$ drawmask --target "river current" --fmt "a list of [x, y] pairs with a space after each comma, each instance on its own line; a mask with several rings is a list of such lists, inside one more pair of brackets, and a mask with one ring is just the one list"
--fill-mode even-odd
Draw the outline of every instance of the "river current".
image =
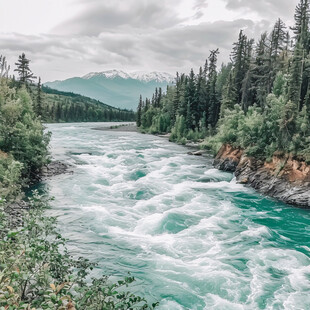
[[126, 276], [129, 271], [137, 280], [131, 289], [151, 302], [160, 301], [159, 310], [200, 309], [232, 310], [237, 309], [310, 309], [310, 211], [289, 206], [261, 195], [250, 189], [235, 182], [232, 174], [219, 171], [212, 167], [212, 157], [200, 157], [187, 155], [188, 149], [170, 142], [163, 138], [131, 132], [92, 130], [96, 127], [112, 125], [95, 123], [47, 124], [47, 129], [52, 132], [51, 151], [54, 158], [70, 163], [74, 174], [65, 174], [51, 178], [43, 184], [55, 198], [48, 213], [58, 217], [60, 232], [69, 239], [68, 246], [73, 255], [86, 257], [99, 264], [95, 274], [108, 274], [115, 278]]

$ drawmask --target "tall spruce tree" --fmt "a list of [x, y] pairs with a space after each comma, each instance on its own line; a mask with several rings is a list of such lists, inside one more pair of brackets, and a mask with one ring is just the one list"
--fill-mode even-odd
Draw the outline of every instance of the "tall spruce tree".
[[269, 92], [270, 84], [270, 69], [271, 71], [270, 62], [270, 46], [268, 40], [268, 35], [265, 31], [261, 36], [256, 47], [255, 54], [255, 59], [253, 63], [252, 72], [251, 72], [253, 83], [254, 100], [259, 106], [264, 107], [266, 103], [266, 97]]
[[242, 83], [244, 76], [245, 73], [243, 69], [244, 65], [244, 58], [246, 47], [246, 43], [247, 39], [242, 30], [241, 30], [239, 34], [239, 36], [238, 40], [234, 45], [231, 57], [232, 57], [233, 67], [234, 67], [233, 72], [234, 72], [233, 77], [234, 88], [236, 89], [236, 98], [234, 98], [236, 104], [241, 102], [241, 93]]
[[235, 99], [237, 95], [237, 90], [235, 89], [235, 85], [233, 79], [233, 70], [231, 70], [228, 76], [227, 82], [223, 88], [222, 101], [220, 116], [223, 117], [224, 115], [225, 110], [233, 110], [234, 106], [236, 103]]
[[0, 78], [8, 78], [10, 67], [7, 63], [6, 58], [5, 56], [0, 55]]
[[32, 83], [35, 78], [36, 80], [36, 78], [29, 67], [30, 60], [27, 59], [24, 52], [22, 55], [20, 55], [18, 61], [14, 64], [18, 67], [13, 71], [16, 71], [17, 72], [19, 76], [19, 80], [21, 84], [25, 84]]
[[136, 121], [137, 127], [140, 127], [141, 125], [142, 108], [143, 104], [142, 97], [142, 95], [140, 95], [138, 107], [137, 112], [137, 117]]
[[195, 93], [196, 93], [195, 76], [193, 69], [191, 69], [190, 74], [188, 78], [188, 82], [186, 86], [186, 91], [185, 95], [186, 101], [186, 118], [185, 118], [187, 127], [188, 129], [192, 129], [194, 130], [198, 125], [197, 120], [197, 118], [199, 123], [199, 114]]
[[181, 81], [179, 75], [178, 71], [176, 75], [175, 90], [173, 100], [172, 112], [171, 117], [171, 123], [174, 125], [179, 108], [180, 102]]
[[216, 92], [217, 74], [217, 59], [219, 52], [218, 48], [217, 50], [212, 50], [208, 59], [209, 61], [208, 83], [207, 81], [209, 93], [209, 100], [208, 121], [209, 125], [214, 128], [218, 120], [220, 111], [220, 103], [218, 99], [217, 90]]
[[37, 115], [42, 117], [43, 115], [43, 110], [42, 106], [43, 102], [42, 93], [42, 88], [41, 79], [39, 76], [39, 80], [37, 86], [37, 91], [36, 102], [35, 111]]
[[292, 101], [298, 109], [299, 111], [301, 108], [301, 94], [302, 86], [303, 70], [303, 66], [304, 50], [302, 47], [301, 43], [297, 43], [295, 47], [294, 54], [292, 60], [290, 69], [290, 73], [288, 89], [288, 99]]
[[206, 120], [206, 113], [205, 116], [205, 120], [203, 123], [201, 119], [202, 118], [204, 111], [205, 113], [208, 111], [208, 107], [209, 103], [207, 101], [207, 97], [206, 78], [204, 72], [204, 70], [200, 66], [198, 77], [197, 75], [196, 95], [197, 112], [195, 122], [203, 127], [207, 127]]
[[309, 54], [309, 47], [310, 49], [309, 40], [309, 31], [310, 9], [310, 4], [309, 0], [300, 0], [300, 2], [296, 7], [294, 17], [295, 21], [295, 25], [291, 29], [293, 29], [295, 42], [300, 44], [302, 49], [305, 49]]

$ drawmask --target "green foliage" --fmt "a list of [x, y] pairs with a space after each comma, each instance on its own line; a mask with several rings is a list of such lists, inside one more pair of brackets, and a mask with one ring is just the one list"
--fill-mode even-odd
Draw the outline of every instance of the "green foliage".
[[35, 104], [37, 114], [40, 115], [43, 120], [47, 122], [93, 122], [116, 121], [135, 121], [136, 116], [134, 112], [129, 110], [114, 108], [97, 100], [69, 92], [58, 91], [45, 86], [42, 87], [42, 90], [39, 94], [39, 85], [33, 92], [33, 101]]
[[33, 108], [32, 101], [27, 91], [24, 87], [16, 92], [15, 89], [10, 89], [5, 81], [0, 81], [4, 87], [0, 89], [0, 148], [3, 152], [10, 153], [14, 158], [22, 164], [22, 173], [24, 177], [31, 178], [33, 174], [37, 174], [41, 167], [48, 162], [48, 149], [49, 135], [44, 133], [42, 125], [40, 121], [35, 115]]
[[[14, 82], [1, 76], [0, 81], [0, 309], [54, 309], [63, 310], [88, 309], [92, 310], [107, 309], [153, 309], [158, 303], [149, 306], [143, 298], [127, 292], [127, 287], [135, 280], [130, 276], [113, 284], [105, 275], [99, 278], [90, 279], [90, 271], [96, 266], [84, 258], [75, 259], [70, 256], [66, 248], [65, 239], [56, 231], [56, 218], [45, 216], [45, 210], [48, 202], [34, 192], [33, 197], [29, 201], [27, 210], [16, 210], [17, 204], [9, 204], [22, 195], [22, 187], [26, 182], [35, 180], [42, 166], [48, 162], [48, 150], [49, 134], [44, 134], [41, 118], [36, 115], [33, 103], [30, 96], [31, 87], [17, 89], [11, 86]], [[39, 84], [37, 95], [37, 105], [42, 99]], [[56, 111], [58, 116], [62, 116], [62, 109], [58, 103]], [[23, 82], [27, 84], [27, 79]]]
[[195, 130], [189, 130], [186, 136], [186, 138], [187, 140], [196, 142], [203, 138], [204, 138], [204, 133], [199, 131], [198, 131], [197, 127]]
[[22, 184], [21, 179], [21, 174], [23, 166], [20, 162], [14, 160], [12, 156], [5, 153], [0, 152], [0, 199], [4, 199], [7, 201], [15, 200], [14, 199], [21, 194], [21, 188]]
[[26, 58], [25, 54], [23, 52], [22, 55], [19, 56], [17, 63], [14, 64], [18, 67], [13, 71], [16, 71], [17, 72], [19, 76], [19, 80], [22, 85], [24, 85], [28, 83], [30, 83], [36, 78], [29, 67], [30, 60]]
[[[186, 123], [184, 116], [182, 114], [181, 116], [177, 115], [175, 124], [171, 131], [171, 134], [169, 139], [170, 141], [181, 142], [181, 139], [184, 143], [184, 139], [187, 134], [187, 130]], [[185, 141], [184, 145], [186, 143]]]
[[285, 90], [286, 82], [287, 82], [282, 72], [281, 71], [277, 73], [274, 84], [273, 85], [273, 91], [272, 89], [273, 94], [277, 97], [284, 96], [285, 94]]
[[[142, 127], [141, 129], [151, 133], [163, 133], [171, 130], [171, 136], [173, 141], [179, 141], [183, 138], [192, 138], [196, 141], [204, 135], [208, 126], [215, 128], [220, 112], [220, 103], [219, 99], [220, 95], [217, 90], [222, 88], [228, 73], [227, 68], [224, 66], [221, 73], [221, 79], [219, 85], [217, 82], [217, 63], [218, 49], [211, 51], [209, 58], [209, 63], [207, 62], [204, 70], [200, 68], [198, 75], [194, 75], [193, 68], [188, 76], [184, 74], [180, 76], [177, 74], [175, 86], [169, 86], [166, 93], [162, 93], [160, 89], [156, 91], [151, 101], [147, 97], [144, 103], [140, 97], [138, 108], [138, 127]], [[180, 117], [182, 117], [182, 127], [184, 120], [185, 128], [180, 128]]]
[[92, 310], [103, 309], [153, 309], [157, 305], [148, 306], [147, 302], [142, 298], [125, 291], [134, 280], [131, 276], [112, 284], [106, 276], [88, 281], [89, 273], [95, 266], [84, 258], [74, 259], [69, 255], [65, 245], [65, 241], [56, 229], [56, 219], [52, 217], [45, 217], [44, 212], [48, 202], [34, 192], [33, 198], [29, 200], [30, 209], [23, 216], [23, 226], [17, 227], [10, 227], [5, 205], [0, 205], [0, 309], [70, 309]]
[[266, 100], [266, 106], [264, 111], [256, 107], [251, 107], [245, 115], [239, 105], [235, 106], [234, 110], [226, 110], [223, 118], [220, 122], [217, 134], [203, 145], [216, 149], [224, 143], [228, 143], [237, 147], [241, 147], [246, 150], [247, 155], [264, 158], [270, 158], [275, 151], [279, 150], [296, 154], [304, 154], [303, 149], [309, 149], [309, 124], [307, 121], [307, 112], [305, 107], [301, 114], [297, 118], [297, 107], [290, 101], [286, 102], [285, 98], [281, 96], [277, 98], [274, 94], [270, 94]]
[[149, 130], [149, 132], [153, 134], [162, 133], [167, 133], [170, 129], [171, 122], [170, 115], [167, 113], [162, 113], [158, 115], [154, 115], [152, 119], [152, 124]]
[[[237, 42], [233, 44], [233, 49], [231, 55], [231, 63], [222, 66], [219, 74], [216, 69], [216, 65], [218, 50], [212, 50], [203, 70], [201, 66], [198, 75], [194, 75], [193, 69], [189, 75], [177, 73], [176, 85], [168, 89], [169, 93], [165, 94], [157, 110], [148, 109], [141, 112], [146, 119], [144, 128], [148, 130], [152, 125], [150, 132], [160, 132], [158, 124], [159, 116], [168, 113], [171, 118], [171, 126], [167, 126], [167, 130], [171, 129], [170, 141], [183, 142], [187, 140], [197, 141], [202, 137], [206, 137], [201, 147], [210, 148], [215, 152], [225, 143], [244, 148], [248, 155], [264, 158], [271, 158], [276, 150], [301, 155], [308, 160], [310, 147], [310, 42], [310, 32], [309, 28], [310, 18], [310, 2], [306, 0], [301, 0], [297, 6], [295, 13], [294, 40], [292, 41], [285, 25], [281, 19], [277, 19], [270, 34], [265, 31], [255, 45], [253, 39], [248, 39], [244, 31], [240, 31]], [[153, 115], [146, 115], [151, 111]]]

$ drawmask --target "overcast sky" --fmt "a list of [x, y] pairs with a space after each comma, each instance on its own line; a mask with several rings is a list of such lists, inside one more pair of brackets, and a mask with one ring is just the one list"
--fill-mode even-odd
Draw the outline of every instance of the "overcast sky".
[[281, 18], [288, 26], [293, 24], [294, 8], [300, 0], [0, 0], [1, 7], [0, 14], [0, 54], [6, 55], [12, 65], [23, 51], [31, 61], [31, 68], [35, 75], [40, 76], [44, 82], [78, 76], [94, 71], [113, 69], [128, 71], [165, 71], [173, 74], [177, 71], [188, 73], [191, 67], [196, 71], [199, 66], [204, 64], [210, 50], [218, 47], [220, 51], [219, 62], [227, 62], [233, 42], [237, 39], [239, 30], [243, 29], [248, 36], [257, 39], [263, 31], [271, 29], [277, 18]]

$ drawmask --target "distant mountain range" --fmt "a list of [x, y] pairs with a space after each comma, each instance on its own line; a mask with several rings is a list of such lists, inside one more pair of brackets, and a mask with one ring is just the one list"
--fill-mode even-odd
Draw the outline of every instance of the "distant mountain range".
[[167, 86], [174, 83], [175, 78], [171, 74], [162, 72], [140, 72], [127, 73], [123, 71], [115, 70], [108, 70], [110, 71], [97, 72], [93, 72], [81, 77], [74, 77], [62, 81], [46, 82], [44, 85], [57, 90], [73, 92], [79, 94], [93, 98], [112, 106], [119, 108], [131, 109], [136, 110], [138, 103], [140, 94], [144, 97], [151, 97], [154, 92], [156, 87], [165, 90]]

